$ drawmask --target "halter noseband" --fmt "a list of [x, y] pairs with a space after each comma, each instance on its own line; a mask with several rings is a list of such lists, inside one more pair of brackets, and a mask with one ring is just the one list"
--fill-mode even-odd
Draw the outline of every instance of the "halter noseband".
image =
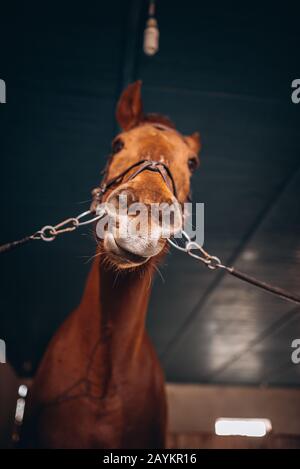
[[112, 178], [106, 182], [108, 167], [104, 175], [103, 181], [99, 187], [95, 188], [92, 192], [93, 199], [91, 207], [91, 211], [95, 211], [97, 207], [101, 202], [104, 195], [110, 188], [119, 183], [123, 181], [124, 178], [132, 169], [137, 168], [128, 178], [127, 181], [133, 180], [136, 176], [147, 170], [159, 173], [168, 187], [173, 193], [177, 200], [177, 192], [175, 182], [172, 174], [169, 168], [165, 163], [157, 161], [144, 159], [137, 162], [133, 164], [116, 176]]

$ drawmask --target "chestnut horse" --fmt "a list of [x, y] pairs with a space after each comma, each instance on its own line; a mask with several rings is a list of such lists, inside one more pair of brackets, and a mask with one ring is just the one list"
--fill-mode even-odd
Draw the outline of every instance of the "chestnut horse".
[[[24, 445], [48, 448], [164, 448], [166, 432], [166, 403], [163, 373], [156, 354], [145, 330], [145, 320], [150, 292], [151, 279], [156, 264], [166, 250], [166, 240], [158, 236], [147, 237], [135, 236], [117, 239], [110, 235], [98, 240], [97, 255], [94, 260], [80, 305], [66, 320], [52, 339], [39, 368], [30, 394], [24, 428]], [[197, 166], [200, 147], [199, 135], [184, 136], [177, 131], [171, 121], [160, 115], [143, 113], [141, 97], [141, 81], [128, 86], [121, 96], [117, 106], [116, 117], [122, 131], [113, 141], [111, 158], [108, 163], [107, 176], [110, 180], [140, 160], [160, 161], [169, 168], [176, 187], [176, 199], [169, 185], [157, 172], [145, 170], [131, 179], [127, 176], [105, 193], [104, 200], [117, 204], [117, 195], [126, 194], [132, 200], [143, 202], [148, 208], [153, 203], [183, 204], [189, 195], [191, 173]]]

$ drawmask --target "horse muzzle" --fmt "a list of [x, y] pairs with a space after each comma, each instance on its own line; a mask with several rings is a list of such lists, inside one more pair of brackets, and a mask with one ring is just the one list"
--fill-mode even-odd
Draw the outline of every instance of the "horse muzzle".
[[107, 218], [105, 227], [102, 236], [97, 232], [98, 238], [103, 238], [103, 248], [105, 252], [115, 264], [122, 268], [136, 267], [145, 263], [151, 258], [158, 256], [163, 250], [168, 239], [182, 229], [182, 215], [181, 208], [176, 198], [170, 193], [168, 193], [168, 198], [162, 198], [157, 196], [157, 191], [152, 199], [148, 193], [147, 202], [141, 202], [142, 199], [137, 192], [131, 187], [123, 187], [112, 192], [106, 201], [106, 208]]

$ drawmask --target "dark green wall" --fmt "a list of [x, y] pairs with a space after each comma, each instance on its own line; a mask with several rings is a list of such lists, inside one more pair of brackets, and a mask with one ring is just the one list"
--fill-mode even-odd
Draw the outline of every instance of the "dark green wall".
[[[0, 77], [7, 82], [7, 104], [0, 105], [1, 203], [1, 242], [19, 238], [44, 225], [81, 212], [87, 207], [90, 191], [97, 183], [116, 127], [113, 118], [116, 99], [122, 85], [136, 78], [143, 78], [146, 110], [168, 114], [184, 132], [200, 131], [203, 139], [202, 166], [194, 181], [194, 199], [206, 203], [206, 246], [225, 260], [231, 260], [252, 273], [296, 290], [299, 284], [299, 149], [299, 107], [290, 103], [291, 81], [299, 76], [299, 27], [296, 12], [284, 4], [277, 7], [266, 2], [239, 3], [158, 0], [158, 18], [161, 32], [160, 53], [150, 59], [142, 54], [142, 33], [145, 21], [145, 3], [137, 0], [113, 0], [106, 2], [73, 4], [50, 11], [40, 4], [40, 11], [28, 3], [17, 11], [0, 14]], [[205, 271], [194, 262], [172, 253], [167, 259], [163, 268], [164, 284], [157, 278], [150, 307], [148, 327], [170, 380], [186, 381], [247, 383], [256, 384], [265, 380], [274, 384], [300, 385], [299, 371], [290, 367], [289, 342], [300, 323], [286, 304]], [[59, 238], [53, 245], [38, 242], [1, 257], [0, 337], [6, 339], [9, 359], [20, 372], [30, 372], [27, 361], [34, 369], [50, 337], [80, 299], [94, 245], [89, 229]]]

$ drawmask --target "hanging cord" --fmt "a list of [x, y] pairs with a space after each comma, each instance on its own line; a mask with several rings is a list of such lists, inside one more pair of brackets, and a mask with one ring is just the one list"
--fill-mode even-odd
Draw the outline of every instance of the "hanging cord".
[[231, 266], [224, 265], [218, 257], [211, 255], [204, 250], [201, 245], [191, 239], [185, 231], [181, 231], [185, 240], [185, 246], [183, 247], [178, 245], [175, 241], [170, 239], [168, 240], [169, 244], [177, 249], [186, 253], [190, 256], [197, 259], [205, 265], [211, 270], [222, 269], [231, 275], [243, 281], [275, 295], [293, 303], [300, 304], [300, 296], [273, 285], [261, 281], [238, 270]]
[[155, 15], [156, 4], [155, 0], [150, 0], [149, 2], [148, 15], [148, 19], [146, 23], [146, 27], [144, 31], [144, 40], [143, 49], [145, 54], [149, 56], [153, 56], [158, 52], [159, 48], [159, 33], [158, 24]]

